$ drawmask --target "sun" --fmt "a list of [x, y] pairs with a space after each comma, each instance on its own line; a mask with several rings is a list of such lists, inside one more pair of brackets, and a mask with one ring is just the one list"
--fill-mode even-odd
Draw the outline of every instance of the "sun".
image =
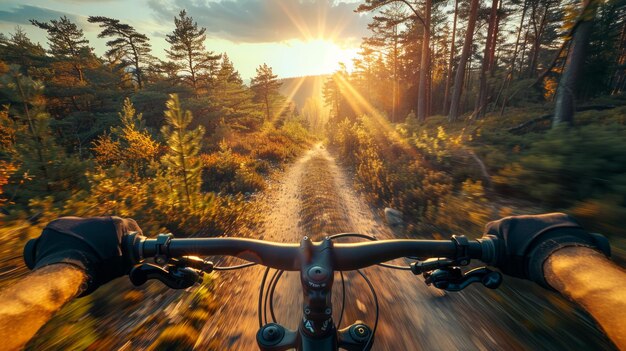
[[343, 64], [349, 72], [353, 69], [353, 61], [357, 56], [358, 48], [344, 47], [328, 39], [315, 39], [303, 42], [299, 45], [301, 54], [299, 56], [303, 59], [304, 63], [308, 65], [309, 70], [316, 72], [318, 74], [330, 74], [336, 71], [340, 68], [340, 64]]

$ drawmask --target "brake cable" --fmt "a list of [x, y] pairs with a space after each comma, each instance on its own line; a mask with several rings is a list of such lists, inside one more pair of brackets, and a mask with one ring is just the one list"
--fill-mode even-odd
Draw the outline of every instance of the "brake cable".
[[269, 300], [271, 317], [273, 322], [277, 322], [274, 311], [274, 307], [273, 302], [274, 292], [277, 285], [284, 272], [283, 270], [280, 270], [275, 280], [273, 285], [271, 285], [270, 292]]
[[275, 270], [270, 279], [267, 288], [267, 290], [264, 297], [263, 314], [263, 319], [265, 324], [269, 323], [268, 322], [267, 313], [268, 304], [268, 301], [272, 287], [273, 286], [279, 271], [280, 270]]
[[345, 307], [346, 295], [345, 283], [344, 276], [342, 271], [339, 271], [340, 274], [342, 286], [342, 306], [341, 308], [339, 320], [336, 326], [337, 328], [338, 330], [340, 326], [342, 321]]
[[257, 311], [259, 322], [259, 328], [263, 328], [263, 294], [266, 280], [269, 273], [270, 269], [268, 266], [265, 270], [261, 283], [259, 294], [258, 307], [258, 313]]
[[253, 262], [248, 262], [250, 263], [239, 264], [241, 265], [227, 266], [215, 266], [214, 265], [213, 270], [218, 271], [227, 271], [240, 269], [249, 267], [257, 265], [257, 263]]
[[379, 305], [377, 295], [375, 290], [371, 282], [367, 277], [361, 270], [356, 270], [363, 278], [369, 287], [373, 297], [375, 305], [375, 321], [374, 326], [366, 344], [363, 350], [368, 350], [371, 345], [374, 336], [377, 329], [379, 317]]

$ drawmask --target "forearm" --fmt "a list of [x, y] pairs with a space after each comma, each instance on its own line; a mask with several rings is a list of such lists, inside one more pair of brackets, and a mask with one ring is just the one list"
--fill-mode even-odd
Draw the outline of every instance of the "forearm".
[[626, 313], [626, 272], [597, 251], [583, 247], [568, 247], [557, 251], [549, 257], [544, 266], [544, 272], [547, 282], [558, 291], [580, 305], [591, 314], [619, 349], [626, 350]]
[[22, 348], [47, 321], [66, 303], [78, 294], [86, 277], [83, 271], [73, 266], [65, 264], [55, 264], [36, 270], [15, 284], [0, 291], [0, 340], [2, 340], [2, 348], [8, 350], [14, 350]]

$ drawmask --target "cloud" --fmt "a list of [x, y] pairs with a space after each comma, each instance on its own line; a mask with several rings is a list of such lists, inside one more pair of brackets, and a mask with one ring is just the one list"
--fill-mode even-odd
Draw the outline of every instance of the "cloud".
[[201, 26], [206, 28], [209, 35], [226, 39], [236, 42], [254, 43], [284, 41], [295, 39], [308, 40], [320, 38], [331, 39], [337, 43], [358, 40], [367, 34], [367, 24], [371, 19], [370, 15], [357, 14], [353, 11], [357, 6], [353, 1], [311, 0], [147, 0], [159, 21], [166, 21], [173, 26], [174, 18], [183, 8]]
[[85, 19], [80, 16], [78, 16], [62, 12], [36, 6], [26, 5], [21, 5], [9, 10], [0, 10], [0, 22], [6, 22], [18, 24], [30, 24], [29, 19], [35, 19], [44, 22], [59, 18], [65, 16], [76, 23], [86, 23]]
[[66, 3], [74, 3], [78, 4], [93, 3], [101, 3], [112, 2], [116, 2], [125, 1], [123, 0], [57, 0], [55, 1]]

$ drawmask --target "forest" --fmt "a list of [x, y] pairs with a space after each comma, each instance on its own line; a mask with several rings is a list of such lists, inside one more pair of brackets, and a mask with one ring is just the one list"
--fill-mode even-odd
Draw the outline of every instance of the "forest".
[[333, 127], [328, 140], [351, 165], [355, 173], [357, 188], [367, 194], [373, 204], [398, 208], [415, 227], [414, 232], [433, 231], [442, 235], [459, 232], [477, 236], [486, 221], [506, 215], [560, 210], [574, 214], [589, 227], [622, 241], [626, 233], [621, 222], [626, 215], [626, 131], [625, 124], [626, 3], [622, 1], [426, 1], [421, 3], [370, 0], [360, 5], [356, 12], [378, 11], [369, 26], [372, 35], [364, 38], [354, 71], [338, 70], [324, 84], [324, 95]]
[[[88, 22], [99, 27], [98, 39], [106, 42], [107, 52], [97, 55], [80, 26], [67, 17], [46, 21], [34, 18], [29, 23], [48, 35], [45, 45], [33, 42], [19, 25], [11, 33], [0, 33], [0, 193], [1, 281], [7, 285], [28, 273], [20, 257], [25, 241], [38, 235], [47, 222], [60, 216], [118, 216], [135, 218], [148, 236], [171, 231], [178, 236], [232, 236], [260, 225], [257, 200], [294, 161], [317, 143], [324, 143], [350, 174], [355, 189], [380, 216], [387, 207], [401, 211], [406, 224], [401, 237], [445, 238], [454, 233], [478, 238], [486, 222], [508, 215], [562, 211], [575, 215], [586, 227], [609, 236], [618, 261], [626, 258], [626, 125], [626, 0], [364, 0], [355, 5], [354, 16], [373, 15], [356, 60], [329, 75], [304, 78], [323, 81], [318, 93], [307, 87], [306, 98], [285, 96], [282, 81], [266, 63], [245, 83], [227, 53], [216, 53], [206, 46], [207, 31], [183, 8], [172, 21], [165, 53], [154, 53], [149, 34], [140, 32], [130, 23], [103, 16], [88, 16]], [[174, 326], [158, 318], [156, 303], [145, 308], [148, 316], [139, 326], [120, 329], [126, 311], [138, 307], [147, 294], [162, 294], [165, 290], [153, 284], [139, 290], [119, 281], [69, 305], [32, 340], [27, 349], [109, 349], [124, 346], [113, 336], [136, 337], [142, 349], [171, 349], [167, 345], [194, 345], [206, 317], [217, 309], [213, 277], [201, 288], [166, 297], [169, 302], [186, 301], [182, 315], [192, 323]], [[115, 314], [106, 309], [115, 303], [124, 307]], [[143, 335], [147, 327], [155, 332]]]
[[[157, 59], [151, 51], [150, 38], [116, 19], [94, 16], [88, 20], [101, 26], [99, 37], [106, 41], [108, 49], [103, 57], [96, 56], [80, 28], [66, 17], [44, 22], [33, 19], [31, 24], [47, 32], [47, 49], [31, 41], [21, 28], [0, 36], [0, 214], [2, 239], [3, 285], [26, 274], [21, 257], [22, 247], [29, 238], [36, 237], [46, 223], [60, 216], [98, 216], [113, 215], [136, 218], [147, 235], [173, 231], [180, 236], [213, 236], [231, 232], [255, 220], [249, 199], [266, 186], [267, 180], [306, 148], [312, 140], [294, 106], [279, 93], [280, 83], [270, 66], [261, 65], [249, 85], [245, 84], [226, 53], [216, 55], [205, 47], [206, 32], [183, 10], [171, 25], [175, 29], [166, 37], [170, 47], [166, 53], [167, 61]], [[78, 331], [76, 337], [50, 347], [72, 348], [93, 341], [97, 333], [84, 340]], [[97, 301], [111, 301], [104, 292], [92, 298]], [[35, 342], [34, 349], [42, 347]]]
[[171, 45], [165, 62], [152, 57], [149, 38], [129, 25], [112, 18], [90, 17], [88, 21], [98, 24], [102, 30], [99, 36], [107, 41], [108, 50], [103, 57], [96, 57], [79, 27], [66, 17], [48, 22], [30, 21], [47, 32], [49, 49], [33, 43], [19, 27], [12, 33], [1, 37], [2, 104], [1, 121], [2, 149], [2, 219], [16, 221], [43, 222], [60, 214], [90, 215], [115, 213], [124, 216], [139, 216], [152, 232], [164, 227], [187, 234], [212, 235], [223, 233], [242, 212], [238, 208], [246, 202], [244, 198], [263, 187], [262, 177], [297, 154], [306, 145], [307, 133], [293, 105], [279, 94], [280, 83], [268, 65], [259, 66], [250, 86], [245, 84], [227, 54], [216, 54], [206, 49], [203, 43], [207, 34], [182, 10], [174, 22], [175, 30], [166, 39]]

